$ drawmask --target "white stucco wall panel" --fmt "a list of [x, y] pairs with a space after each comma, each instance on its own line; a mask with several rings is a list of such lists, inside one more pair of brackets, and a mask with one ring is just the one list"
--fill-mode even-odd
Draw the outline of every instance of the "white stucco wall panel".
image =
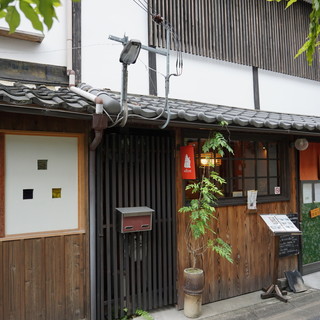
[[[105, 88], [109, 88], [113, 90], [120, 90], [121, 86], [122, 65], [119, 61], [120, 54], [122, 50], [122, 44], [108, 39], [109, 35], [112, 35], [121, 38], [126, 34], [131, 39], [139, 39], [143, 44], [147, 45], [147, 13], [131, 0], [108, 1], [102, 2], [98, 0], [82, 0], [82, 19], [83, 23], [82, 32], [82, 80], [87, 83], [95, 87]], [[128, 69], [129, 78], [128, 85], [128, 91], [136, 93], [146, 93], [148, 90], [148, 72], [147, 65], [148, 57], [147, 52], [141, 51], [138, 60], [135, 65], [130, 65]]]
[[[45, 64], [62, 66], [66, 66], [66, 41], [67, 37], [66, 14], [66, 10], [65, 1], [62, 1], [62, 6], [56, 9], [59, 21], [55, 20], [53, 26], [49, 31], [45, 29], [44, 33], [45, 37], [41, 44], [28, 41], [16, 39], [0, 36], [0, 58]], [[31, 23], [21, 15], [21, 24], [18, 28], [18, 30], [27, 32], [38, 33], [32, 27]], [[8, 28], [8, 26], [3, 19], [0, 19], [0, 26]]]
[[263, 70], [259, 70], [260, 105], [262, 110], [286, 113], [320, 116], [320, 102], [319, 98], [320, 86], [319, 82], [301, 78], [286, 75]]
[[[170, 92], [169, 96], [173, 98], [203, 102], [207, 103], [218, 104], [236, 107], [249, 108], [254, 108], [253, 91], [253, 83], [252, 68], [245, 66], [188, 54], [183, 54], [183, 72], [181, 76], [177, 77], [171, 77], [170, 82]], [[164, 78], [158, 73], [158, 94], [162, 96], [165, 94]], [[158, 55], [158, 72], [165, 73], [165, 57]], [[171, 73], [175, 73], [175, 54], [173, 53], [171, 60]]]
[[[7, 235], [26, 233], [52, 231], [78, 228], [78, 139], [75, 137], [62, 137], [19, 135], [11, 135], [7, 134], [6, 139], [5, 195], [5, 229]], [[47, 160], [47, 170], [38, 170], [37, 163], [38, 160]], [[61, 198], [52, 198], [52, 188], [61, 188]], [[23, 190], [32, 190], [33, 194], [32, 199], [23, 199]]]

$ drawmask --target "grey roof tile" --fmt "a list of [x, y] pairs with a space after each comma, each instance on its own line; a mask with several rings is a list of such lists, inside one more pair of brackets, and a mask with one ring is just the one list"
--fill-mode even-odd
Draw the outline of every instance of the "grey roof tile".
[[56, 110], [60, 109], [85, 113], [93, 113], [92, 103], [72, 92], [67, 88], [60, 88], [56, 91], [44, 86], [40, 86], [32, 88], [23, 85], [17, 82], [15, 85], [11, 86], [0, 84], [0, 102], [5, 102], [11, 104], [20, 106], [31, 105], [35, 107]]
[[235, 124], [237, 124], [241, 126], [245, 126], [249, 125], [250, 121], [251, 120], [247, 117], [243, 117], [236, 116], [233, 120]]
[[264, 126], [264, 121], [258, 118], [251, 118], [249, 122], [252, 126], [259, 128], [265, 127]]
[[[285, 113], [271, 112], [233, 107], [175, 99], [169, 99], [170, 114], [171, 120], [177, 121], [198, 122], [200, 127], [202, 123], [213, 124], [222, 121], [226, 121], [231, 125], [243, 127], [268, 128], [273, 129], [300, 131], [320, 131], [320, 117]], [[18, 83], [13, 86], [7, 86], [0, 83], [0, 104], [5, 104], [18, 106], [26, 106], [31, 105], [40, 109], [43, 108], [88, 114], [94, 113], [94, 103], [93, 103], [66, 88], [61, 88], [54, 90], [44, 86], [39, 86], [34, 88], [30, 88]], [[166, 120], [168, 113], [165, 109], [165, 98], [161, 97], [127, 94], [128, 101], [129, 117], [140, 116], [147, 120], [159, 117]], [[102, 98], [104, 102], [112, 100], [112, 107], [115, 110], [119, 109], [120, 93], [111, 91], [107, 89], [97, 89], [85, 84], [81, 84], [80, 88], [98, 96]]]

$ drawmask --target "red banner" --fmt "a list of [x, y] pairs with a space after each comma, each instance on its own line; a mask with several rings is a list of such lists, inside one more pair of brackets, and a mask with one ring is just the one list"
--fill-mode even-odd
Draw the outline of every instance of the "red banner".
[[180, 147], [180, 154], [181, 162], [182, 178], [185, 179], [195, 179], [196, 177], [195, 167], [194, 152], [194, 147], [192, 146], [184, 146]]

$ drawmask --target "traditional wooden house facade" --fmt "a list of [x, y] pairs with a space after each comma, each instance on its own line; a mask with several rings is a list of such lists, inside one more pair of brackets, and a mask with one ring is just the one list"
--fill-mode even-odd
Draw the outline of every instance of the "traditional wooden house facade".
[[[317, 208], [318, 152], [320, 119], [317, 115], [319, 80], [318, 55], [312, 67], [308, 67], [303, 57], [291, 59], [304, 40], [308, 27], [309, 3], [300, 1], [288, 11], [280, 4], [251, 0], [245, 1], [218, 0], [203, 2], [185, 1], [127, 1], [127, 5], [96, 2], [74, 4], [75, 22], [73, 44], [75, 56], [72, 67], [79, 83], [81, 78], [94, 86], [78, 85], [80, 90], [52, 88], [68, 86], [65, 61], [52, 62], [55, 66], [40, 65], [6, 56], [1, 61], [0, 80], [19, 80], [29, 86], [2, 82], [0, 91], [0, 319], [116, 319], [123, 315], [125, 307], [132, 313], [138, 308], [149, 310], [169, 305], [183, 308], [183, 268], [190, 266], [190, 258], [185, 245], [185, 232], [189, 217], [176, 213], [191, 197], [184, 189], [188, 181], [181, 176], [180, 146], [194, 145], [196, 164], [201, 160], [201, 146], [212, 130], [222, 131], [235, 151], [220, 159], [217, 169], [227, 182], [218, 207], [219, 225], [215, 225], [221, 237], [232, 245], [234, 263], [230, 264], [214, 254], [204, 254], [198, 264], [205, 270], [206, 280], [203, 302], [208, 303], [261, 289], [272, 281], [273, 255], [273, 238], [260, 217], [261, 213], [292, 214], [301, 219], [300, 205], [307, 204]], [[170, 120], [163, 126], [169, 115], [158, 73], [163, 66], [162, 58], [151, 52], [142, 57], [148, 66], [148, 73], [141, 73], [146, 64], [140, 64], [140, 72], [129, 71], [129, 91], [137, 94], [128, 94], [128, 120], [124, 127], [119, 126], [123, 118], [117, 63], [120, 53], [116, 46], [100, 46], [101, 32], [92, 32], [91, 25], [94, 18], [96, 30], [121, 31], [123, 24], [129, 25], [153, 47], [166, 47], [166, 28], [156, 23], [154, 17], [158, 15], [172, 26], [171, 51], [183, 52], [185, 75], [171, 83], [169, 100]], [[151, 231], [122, 233], [119, 215], [126, 208], [148, 208], [153, 211]], [[283, 277], [283, 271], [301, 268], [301, 257], [295, 253], [280, 258], [278, 275]], [[102, 121], [92, 122], [96, 105], [85, 98], [87, 92], [102, 99], [105, 115]], [[247, 190], [258, 190], [257, 210], [249, 210], [247, 204]], [[132, 8], [138, 2], [142, 5], [141, 24], [132, 23]], [[298, 152], [294, 145], [297, 138], [307, 138], [311, 149]], [[312, 258], [305, 259], [314, 271], [318, 264], [313, 258], [315, 240], [311, 239], [309, 245]], [[82, 18], [82, 36], [79, 27], [81, 5], [86, 13]], [[119, 5], [122, 13], [115, 14], [112, 8]], [[221, 127], [220, 121], [228, 122], [227, 129]], [[96, 10], [96, 6], [104, 6], [105, 10]], [[102, 73], [101, 60], [107, 71]], [[309, 220], [309, 207], [304, 210]], [[38, 86], [43, 83], [52, 87]]]
[[[214, 254], [205, 253], [198, 264], [206, 273], [204, 304], [258, 290], [272, 282], [273, 262], [273, 238], [260, 217], [260, 213], [299, 214], [299, 153], [294, 146], [295, 139], [305, 137], [311, 141], [319, 135], [320, 118], [248, 110], [181, 100], [170, 100], [172, 116], [168, 129], [160, 130], [165, 118], [154, 119], [165, 106], [165, 99], [152, 96], [128, 95], [129, 115], [126, 128], [106, 128], [100, 144], [95, 151], [90, 151], [91, 170], [88, 165], [89, 155], [88, 147], [94, 136], [89, 134], [94, 104], [66, 89], [56, 93], [44, 88], [39, 90], [23, 87], [1, 86], [1, 94], [2, 202], [1, 275], [4, 282], [1, 293], [4, 302], [0, 309], [4, 317], [15, 319], [32, 319], [44, 317], [51, 319], [67, 318], [80, 319], [89, 318], [89, 250], [95, 250], [89, 243], [89, 202], [96, 226], [96, 263], [97, 291], [93, 293], [97, 299], [98, 317], [118, 318], [125, 308], [149, 310], [176, 303], [179, 308], [183, 308], [183, 268], [190, 266], [190, 257], [185, 244], [185, 233], [188, 217], [176, 212], [190, 197], [184, 190], [186, 181], [181, 178], [180, 146], [190, 144], [200, 146], [212, 129], [225, 133], [236, 153], [219, 159], [218, 171], [228, 180], [218, 207], [220, 236], [232, 245], [234, 263], [230, 264]], [[121, 233], [117, 208], [149, 207], [154, 211], [152, 231]], [[280, 257], [279, 278], [285, 271], [298, 268], [298, 255]], [[245, 190], [258, 189], [257, 211], [248, 210]], [[95, 94], [108, 96], [113, 103], [119, 103], [120, 95], [115, 92], [91, 89]], [[46, 181], [38, 183], [42, 173], [54, 169], [54, 177], [47, 176]], [[63, 179], [71, 180], [73, 174], [78, 176], [77, 186], [64, 184]], [[60, 207], [54, 203], [66, 197], [68, 204]], [[227, 131], [219, 126], [220, 120], [229, 122]], [[70, 203], [74, 199], [70, 193], [77, 193], [75, 208]], [[49, 197], [37, 191], [40, 187], [50, 193]], [[195, 149], [198, 166], [202, 152]], [[41, 207], [31, 204], [41, 197]], [[64, 102], [56, 103], [54, 97], [60, 97]], [[60, 215], [59, 219], [50, 219], [50, 215]], [[27, 214], [28, 219], [20, 225]]]

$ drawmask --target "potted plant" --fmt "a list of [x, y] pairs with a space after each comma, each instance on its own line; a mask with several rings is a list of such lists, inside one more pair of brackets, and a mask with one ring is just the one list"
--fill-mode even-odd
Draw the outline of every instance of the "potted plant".
[[[231, 256], [232, 252], [230, 245], [223, 240], [219, 236], [212, 226], [212, 220], [219, 220], [216, 214], [216, 208], [218, 197], [223, 195], [220, 187], [227, 182], [214, 170], [215, 162], [210, 156], [205, 165], [200, 166], [201, 170], [201, 177], [199, 181], [186, 186], [185, 188], [198, 196], [191, 200], [189, 204], [179, 209], [179, 212], [189, 214], [189, 222], [186, 230], [185, 237], [187, 248], [192, 257], [192, 266], [184, 270], [184, 290], [185, 294], [184, 303], [184, 312], [187, 317], [196, 318], [201, 314], [202, 293], [204, 285], [204, 273], [202, 269], [196, 268], [198, 256], [203, 254], [207, 249], [215, 252], [230, 262], [233, 261]], [[223, 156], [225, 151], [234, 152], [223, 135], [219, 132], [213, 132], [203, 145], [202, 150], [204, 154], [211, 154]]]

